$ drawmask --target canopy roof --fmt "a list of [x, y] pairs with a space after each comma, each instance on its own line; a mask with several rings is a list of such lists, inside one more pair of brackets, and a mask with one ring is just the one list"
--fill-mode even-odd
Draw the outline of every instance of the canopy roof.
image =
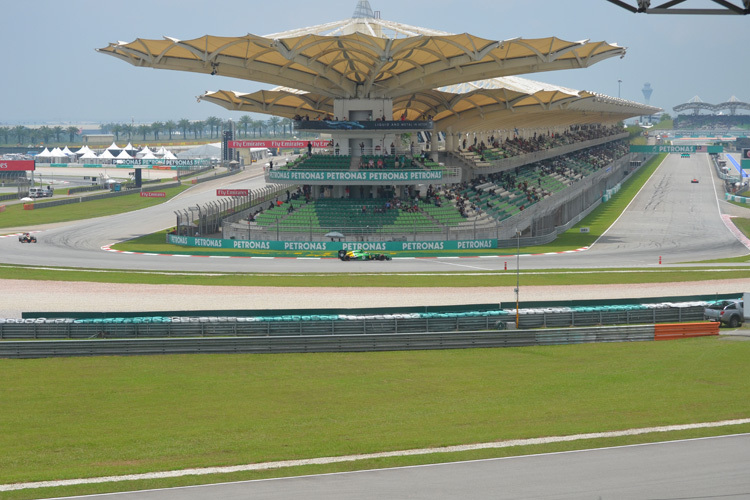
[[[450, 34], [417, 28], [407, 38], [387, 38], [383, 32], [369, 30], [361, 18], [338, 22], [366, 31], [337, 35], [320, 35], [326, 25], [266, 37], [250, 34], [239, 37], [205, 36], [188, 41], [169, 37], [159, 40], [139, 38], [132, 42], [117, 42], [97, 51], [119, 58], [136, 66], [214, 74], [294, 88], [334, 98], [379, 97], [393, 98], [446, 85], [497, 77], [563, 69], [584, 68], [608, 58], [625, 55], [625, 48], [605, 42], [567, 41], [554, 37], [527, 39], [489, 40], [469, 34]], [[368, 19], [374, 23], [388, 23], [379, 19]]]
[[[423, 91], [393, 99], [393, 119], [397, 119], [405, 112], [408, 120], [422, 120], [431, 115], [438, 130], [452, 129], [464, 131], [498, 129], [549, 124], [565, 125], [582, 123], [619, 121], [629, 117], [656, 113], [660, 109], [633, 102], [516, 77], [506, 77]], [[333, 99], [318, 94], [306, 93], [286, 88], [277, 89], [246, 94], [229, 91], [208, 92], [198, 98], [223, 106], [231, 110], [264, 113], [290, 118], [296, 115], [308, 115], [312, 118], [330, 118], [333, 112]]]

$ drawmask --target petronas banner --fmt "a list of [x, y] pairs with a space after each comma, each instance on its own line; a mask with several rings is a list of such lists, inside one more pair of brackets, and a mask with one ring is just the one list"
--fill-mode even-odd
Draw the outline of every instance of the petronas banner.
[[718, 146], [674, 145], [630, 145], [630, 153], [648, 153], [652, 154], [665, 153], [691, 154], [692, 153], [723, 153], [723, 146]]

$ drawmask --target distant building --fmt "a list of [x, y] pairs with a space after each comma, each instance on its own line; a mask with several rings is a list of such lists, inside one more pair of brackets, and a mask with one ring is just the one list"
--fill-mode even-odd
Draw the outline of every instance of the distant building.
[[101, 145], [108, 146], [114, 142], [114, 134], [87, 134], [82, 136], [82, 141], [84, 145]]

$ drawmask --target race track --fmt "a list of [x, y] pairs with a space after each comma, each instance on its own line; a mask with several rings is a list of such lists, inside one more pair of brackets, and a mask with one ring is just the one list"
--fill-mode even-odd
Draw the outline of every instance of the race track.
[[[592, 500], [750, 498], [750, 434], [580, 451], [356, 472], [242, 482], [115, 494], [117, 499], [163, 500], [221, 498], [226, 500], [251, 498], [269, 500], [296, 498], [311, 500], [358, 500], [406, 498], [415, 500], [472, 499], [503, 499]], [[113, 498], [110, 494], [85, 497], [93, 499]]]
[[[226, 272], [234, 271], [287, 273], [306, 272], [341, 273], [366, 271], [381, 272], [453, 271], [464, 270], [501, 270], [506, 265], [515, 268], [515, 257], [510, 249], [508, 257], [461, 259], [396, 259], [390, 262], [352, 262], [344, 264], [335, 259], [318, 259], [199, 258], [125, 254], [102, 251], [103, 246], [175, 226], [175, 211], [214, 200], [217, 187], [258, 188], [264, 183], [258, 168], [254, 168], [232, 178], [203, 183], [164, 204], [135, 212], [65, 224], [37, 233], [38, 245], [21, 245], [13, 238], [0, 238], [0, 252], [4, 263], [88, 268]], [[686, 158], [670, 154], [620, 218], [600, 240], [587, 251], [561, 255], [522, 256], [521, 269], [637, 267], [656, 265], [661, 257], [664, 265], [745, 255], [749, 251], [728, 229], [721, 218], [722, 190], [705, 153]], [[700, 183], [690, 183], [696, 177]]]

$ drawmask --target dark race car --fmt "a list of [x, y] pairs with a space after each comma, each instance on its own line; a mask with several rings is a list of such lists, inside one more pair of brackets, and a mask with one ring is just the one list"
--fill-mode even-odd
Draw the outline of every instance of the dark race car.
[[29, 233], [24, 233], [20, 235], [19, 236], [19, 242], [24, 243], [37, 243], [37, 238]]
[[392, 258], [388, 255], [376, 253], [371, 253], [366, 251], [358, 250], [352, 250], [348, 251], [343, 249], [338, 251], [338, 258], [343, 261], [357, 260], [364, 261], [374, 260], [383, 261], [390, 261]]

